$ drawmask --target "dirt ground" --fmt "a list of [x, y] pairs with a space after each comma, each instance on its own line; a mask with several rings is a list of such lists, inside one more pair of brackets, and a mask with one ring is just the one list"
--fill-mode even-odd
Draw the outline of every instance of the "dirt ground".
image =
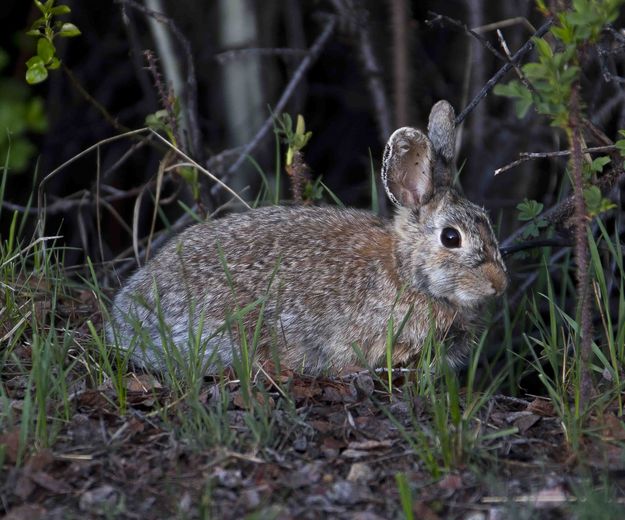
[[[337, 379], [312, 379], [284, 371], [274, 377], [259, 377], [251, 399], [244, 399], [237, 381], [225, 384], [207, 379], [197, 403], [208, 410], [228, 392], [228, 404], [215, 430], [198, 428], [194, 435], [185, 435], [182, 402], [172, 400], [170, 392], [150, 374], [130, 373], [126, 379], [128, 406], [125, 414], [121, 414], [112, 387], [84, 388], [73, 394], [71, 421], [61, 425], [53, 447], [32, 450], [20, 467], [16, 466], [20, 429], [1, 433], [0, 444], [5, 444], [0, 491], [1, 506], [7, 511], [6, 519], [136, 518], [141, 520], [168, 518], [256, 518], [263, 519], [338, 518], [368, 520], [410, 517], [403, 508], [411, 509], [414, 519], [625, 518], [625, 432], [622, 421], [608, 411], [592, 436], [586, 436], [576, 455], [567, 447], [562, 426], [549, 401], [539, 397], [492, 396], [472, 424], [474, 444], [455, 444], [456, 468], [436, 474], [419, 451], [416, 431], [435, 431], [426, 401], [409, 395], [409, 372], [397, 371], [392, 396], [367, 372], [356, 372]], [[260, 405], [266, 412], [265, 439], [255, 436], [249, 408]], [[403, 474], [412, 493], [403, 506], [396, 474]], [[20, 408], [20, 378], [6, 384], [16, 399], [10, 405]], [[230, 436], [222, 443], [210, 437], [217, 432]], [[512, 428], [514, 433], [499, 436], [491, 434]]]

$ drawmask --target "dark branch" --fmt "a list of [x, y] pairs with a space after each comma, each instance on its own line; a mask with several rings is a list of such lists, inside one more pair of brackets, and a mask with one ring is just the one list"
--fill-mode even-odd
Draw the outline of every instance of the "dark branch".
[[503, 61], [507, 61], [505, 56], [504, 56], [496, 49], [493, 46], [487, 39], [458, 20], [452, 18], [432, 11], [428, 11], [429, 16], [430, 15], [435, 17], [424, 22], [428, 25], [433, 27], [435, 24], [444, 25], [451, 25], [465, 32], [466, 34], [475, 38], [487, 49], [499, 59]]
[[[335, 29], [336, 23], [336, 17], [330, 17], [327, 22], [322, 32], [317, 38], [300, 64], [294, 73], [274, 108], [274, 113], [277, 114], [282, 112], [299, 83], [303, 78], [305, 74], [315, 61]], [[249, 155], [253, 152], [272, 127], [273, 123], [273, 114], [267, 118], [254, 137], [245, 147], [240, 154], [237, 160], [231, 165], [226, 174], [226, 178], [236, 172], [246, 160]], [[212, 190], [213, 194], [219, 187], [219, 185], [215, 185]]]
[[478, 93], [465, 109], [456, 117], [455, 124], [459, 125], [466, 117], [492, 89], [503, 77], [507, 72], [513, 68], [513, 64], [519, 63], [522, 58], [534, 48], [533, 38], [541, 37], [548, 31], [555, 21], [551, 17], [547, 22], [540, 27], [534, 34], [512, 57], [509, 62], [504, 65], [485, 85]]
[[572, 243], [568, 240], [558, 239], [544, 239], [540, 240], [531, 240], [504, 247], [500, 247], [500, 252], [503, 257], [507, 256], [523, 250], [540, 248], [545, 247], [571, 247]]

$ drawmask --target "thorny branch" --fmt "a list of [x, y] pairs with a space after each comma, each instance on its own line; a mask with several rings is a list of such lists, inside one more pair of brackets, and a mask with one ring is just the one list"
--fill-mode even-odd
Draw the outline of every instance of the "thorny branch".
[[151, 10], [133, 0], [114, 0], [116, 3], [133, 8], [167, 26], [174, 35], [180, 44], [184, 52], [187, 70], [185, 100], [186, 111], [188, 118], [188, 128], [190, 136], [190, 150], [192, 154], [203, 162], [202, 157], [201, 134], [199, 125], [197, 91], [197, 83], [191, 46], [189, 41], [171, 18]]
[[158, 93], [161, 105], [167, 113], [168, 123], [179, 147], [182, 145], [182, 141], [178, 133], [179, 128], [177, 118], [174, 109], [174, 104], [175, 100], [173, 98], [175, 94], [171, 88], [171, 87], [165, 90], [165, 85], [157, 65], [157, 59], [151, 50], [144, 50], [144, 56], [148, 64], [148, 69], [152, 75], [155, 87]]
[[580, 104], [578, 87], [574, 87], [572, 92], [570, 104], [570, 119], [569, 123], [572, 152], [571, 160], [574, 197], [575, 247], [575, 253], [577, 273], [577, 294], [581, 315], [580, 339], [581, 369], [581, 401], [584, 406], [589, 406], [592, 397], [593, 387], [589, 365], [592, 353], [592, 317], [591, 313], [589, 259], [587, 235], [587, 221], [586, 206], [583, 191], [583, 159], [582, 144], [583, 140], [580, 116]]

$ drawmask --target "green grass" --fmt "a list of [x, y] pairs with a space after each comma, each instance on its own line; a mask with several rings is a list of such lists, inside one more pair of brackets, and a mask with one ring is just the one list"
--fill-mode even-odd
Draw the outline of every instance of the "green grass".
[[[597, 393], [591, 404], [580, 401], [581, 362], [578, 352], [579, 338], [570, 255], [562, 255], [559, 262], [552, 262], [552, 252], [546, 248], [525, 265], [537, 278], [531, 289], [512, 306], [504, 299], [497, 314], [476, 339], [465, 370], [458, 374], [445, 361], [447, 344], [427, 339], [413, 372], [402, 385], [394, 382], [392, 351], [410, 312], [399, 323], [390, 318], [387, 325], [386, 372], [370, 371], [378, 389], [372, 397], [376, 407], [391, 420], [422, 470], [435, 480], [462, 468], [496, 472], [500, 444], [519, 436], [514, 426], [495, 428], [487, 422], [494, 394], [523, 395], [525, 379], [534, 377], [542, 386], [539, 392], [551, 399], [569, 451], [583, 462], [585, 442], [598, 439], [597, 426], [606, 410], [622, 418], [624, 385], [622, 368], [625, 364], [625, 299], [623, 288], [625, 273], [618, 235], [612, 236], [598, 219], [594, 236], [589, 234], [594, 312], [597, 317], [591, 362]], [[39, 449], [53, 446], [77, 409], [72, 397], [78, 388], [113, 388], [109, 404], [121, 418], [133, 413], [127, 389], [132, 353], [108, 342], [101, 323], [107, 319], [111, 293], [101, 287], [102, 266], [88, 263], [79, 277], [64, 270], [64, 247], [54, 239], [26, 237], [27, 219], [14, 213], [0, 247], [0, 431], [19, 431], [18, 466]], [[182, 350], [173, 341], [155, 298], [163, 350], [163, 371], [157, 376], [169, 395], [162, 402], [154, 388], [155, 405], [149, 416], [175, 435], [176, 440], [198, 452], [215, 449], [252, 454], [283, 449], [305, 422], [305, 411], [297, 410], [286, 383], [257, 370], [255, 363], [265, 321], [265, 305], [280, 265], [276, 265], [264, 297], [232, 311], [216, 334], [230, 333], [239, 340], [231, 367], [223, 367], [206, 351], [209, 338], [202, 337], [202, 316], [195, 328], [190, 326], [188, 349]], [[617, 509], [617, 492], [609, 482], [602, 488], [583, 481], [573, 494], [581, 499], [565, 507], [578, 518], [589, 518], [597, 503], [607, 503], [605, 514]], [[405, 474], [397, 473], [396, 484], [401, 508], [406, 518], [413, 517], [414, 486]], [[80, 295], [89, 294], [99, 307], [84, 314], [68, 312], [80, 299]], [[139, 323], [135, 323], [135, 348], [151, 348], [150, 340]], [[408, 422], [392, 414], [392, 405], [400, 399], [411, 412]], [[199, 511], [211, 511], [212, 484], [206, 481]], [[262, 198], [278, 199], [279, 189], [264, 178]], [[235, 297], [237, 293], [222, 252], [221, 262]], [[524, 517], [519, 505], [510, 504], [511, 517]], [[219, 366], [210, 381], [205, 378], [207, 366]], [[6, 464], [6, 447], [0, 446], [0, 465]], [[376, 187], [372, 181], [373, 209], [378, 208]], [[280, 358], [274, 347], [272, 357], [280, 373]], [[233, 429], [233, 413], [240, 419], [240, 427]], [[257, 316], [252, 327], [248, 326], [250, 312]], [[4, 174], [0, 182], [0, 194], [7, 180]], [[415, 413], [415, 403], [422, 403], [421, 413]], [[190, 304], [189, 316], [196, 316], [196, 309]], [[19, 389], [8, 390], [7, 381]]]
[[[594, 303], [603, 323], [594, 345], [593, 371], [600, 381], [598, 397], [588, 409], [580, 403], [580, 362], [577, 352], [579, 333], [576, 320], [562, 307], [571, 297], [572, 284], [568, 280], [568, 261], [564, 261], [560, 274], [561, 291], [556, 293], [547, 262], [543, 262], [540, 278], [545, 280], [544, 291], [537, 290], [512, 312], [506, 305], [503, 309], [503, 347], [496, 360], [504, 364], [484, 389], [476, 384], [478, 370], [488, 373], [492, 368], [478, 364], [488, 339], [488, 331], [478, 339], [462, 379], [444, 363], [434, 361], [445, 358], [445, 345], [428, 340], [420, 357], [414, 389], [402, 389], [406, 399], [424, 398], [432, 420], [426, 425], [415, 423], [406, 435], [433, 475], [450, 470], [474, 457], [479, 447], [499, 436], [513, 434], [514, 430], [487, 432], [480, 426], [479, 417], [490, 397], [503, 389], [517, 391], [522, 377], [531, 369], [536, 373], [562, 421], [563, 431], [572, 450], [577, 450], [583, 437], [588, 434], [586, 425], [589, 414], [599, 413], [610, 403], [617, 403], [618, 415], [623, 411], [622, 393], [624, 386], [620, 369], [625, 362], [625, 300], [621, 289], [617, 304], [618, 312], [614, 316], [604, 265], [617, 266], [620, 290], [623, 284], [623, 269], [620, 245], [599, 222], [599, 240], [589, 238], [593, 273]], [[80, 324], [58, 321], [56, 302], [70, 299], [77, 288], [90, 291], [102, 305], [101, 311], [106, 318], [108, 301], [99, 285], [97, 269], [90, 263], [87, 270], [91, 277], [72, 282], [63, 271], [63, 250], [52, 241], [34, 240], [24, 245], [17, 235], [19, 216], [15, 213], [7, 237], [0, 246], [0, 268], [4, 322], [12, 325], [2, 333], [7, 337], [0, 359], [3, 372], [18, 373], [27, 381], [22, 412], [19, 421], [9, 406], [4, 406], [0, 421], [3, 428], [20, 426], [22, 445], [49, 446], [70, 414], [68, 382], [72, 373], [96, 386], [109, 382], [115, 389], [119, 414], [127, 413], [126, 381], [129, 353], [107, 343], [101, 329], [90, 320], [85, 322], [89, 335], [80, 339], [84, 349], [82, 357], [67, 355], [74, 346], [71, 330]], [[216, 444], [231, 445], [234, 437], [227, 427], [228, 392], [222, 390], [210, 407], [198, 406], [205, 382], [203, 378], [207, 365], [206, 341], [201, 339], [200, 330], [190, 330], [190, 349], [184, 355], [168, 338], [163, 324], [165, 370], [161, 377], [177, 399], [184, 402], [184, 412], [176, 416], [181, 436], [199, 441], [208, 437]], [[245, 420], [256, 446], [270, 444], [272, 434], [271, 411], [266, 408], [267, 396], [261, 397], [264, 387], [253, 380], [253, 362], [264, 320], [264, 298], [230, 315], [224, 326], [236, 329], [240, 347], [232, 366], [247, 409]], [[391, 368], [392, 347], [404, 324], [388, 322], [387, 369]], [[19, 359], [15, 348], [25, 341], [31, 346], [30, 365]], [[258, 315], [256, 326], [249, 332], [244, 325], [245, 315], [254, 310]], [[387, 370], [384, 386], [389, 393], [394, 391], [391, 370]], [[525, 349], [520, 349], [514, 332], [524, 328]], [[51, 305], [43, 317], [37, 306], [38, 301]], [[7, 403], [10, 399], [2, 389], [1, 399]], [[162, 416], [172, 419], [166, 409]]]

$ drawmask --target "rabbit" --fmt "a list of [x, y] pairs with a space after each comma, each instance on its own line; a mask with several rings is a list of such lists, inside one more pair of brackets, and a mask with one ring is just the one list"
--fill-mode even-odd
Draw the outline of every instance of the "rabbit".
[[398, 207], [393, 219], [386, 220], [367, 211], [329, 207], [289, 206], [264, 207], [193, 225], [169, 242], [146, 265], [135, 272], [114, 299], [108, 338], [124, 349], [133, 349], [133, 359], [138, 365], [162, 370], [166, 352], [174, 344], [180, 352], [187, 354], [192, 344], [204, 348], [208, 370], [231, 364], [240, 347], [241, 334], [257, 338], [256, 358], [261, 362], [277, 356], [281, 365], [312, 374], [339, 373], [350, 365], [378, 366], [385, 364], [389, 323], [397, 336], [392, 348], [392, 364], [401, 365], [415, 359], [429, 337], [448, 341], [447, 358], [456, 367], [471, 349], [472, 329], [479, 322], [484, 303], [506, 291], [508, 277], [489, 218], [484, 210], [464, 198], [451, 186], [455, 143], [454, 110], [446, 100], [434, 104], [429, 117], [428, 134], [408, 126], [394, 131], [385, 147], [381, 175], [388, 197]]

